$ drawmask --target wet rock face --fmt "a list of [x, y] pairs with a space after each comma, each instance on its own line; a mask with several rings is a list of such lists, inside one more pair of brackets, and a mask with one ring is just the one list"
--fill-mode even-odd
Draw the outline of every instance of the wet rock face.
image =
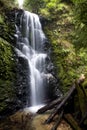
[[[24, 12], [24, 10], [20, 9], [14, 9], [13, 11], [15, 14], [15, 24], [18, 26], [20, 26], [20, 19]], [[16, 20], [16, 18], [17, 18], [17, 19]]]
[[[22, 14], [23, 14], [23, 10], [15, 8], [11, 10], [7, 10], [4, 12], [3, 19], [4, 17], [3, 22], [4, 23], [0, 24], [0, 37], [1, 37], [10, 43], [11, 45], [16, 46], [16, 39], [14, 35], [15, 33], [15, 24], [20, 24], [20, 20], [19, 19]], [[16, 21], [15, 17], [16, 19], [16, 13], [18, 13], [18, 18]]]
[[[30, 98], [28, 97], [29, 93], [29, 79], [28, 74], [29, 76], [28, 72], [29, 74], [28, 61], [26, 59], [20, 56], [19, 57], [16, 51], [14, 51], [15, 55], [14, 53], [15, 57], [15, 65], [16, 63], [15, 68], [15, 78], [16, 76], [15, 83], [15, 91], [16, 97], [14, 98], [16, 98], [15, 102], [17, 109], [22, 108], [27, 104], [27, 98]], [[13, 24], [14, 27], [15, 27], [15, 25], [19, 26], [20, 24], [20, 17], [22, 16], [23, 12], [23, 10], [15, 8], [9, 12], [5, 13], [7, 14], [7, 21]], [[15, 47], [18, 48], [17, 46], [15, 34], [16, 32], [16, 28], [14, 28], [14, 29], [14, 34], [12, 36], [14, 40], [14, 42], [12, 42], [12, 44], [14, 47], [15, 50]], [[17, 16], [17, 20], [16, 18]]]
[[42, 74], [44, 80], [45, 94], [47, 100], [52, 100], [62, 95], [62, 93], [59, 89], [59, 81], [55, 74], [55, 67], [51, 61], [50, 57], [50, 53], [48, 53], [48, 55], [46, 59], [46, 68], [45, 73]]
[[5, 40], [1, 38], [0, 39], [0, 115], [1, 117], [7, 115], [12, 112], [15, 111], [16, 107], [17, 109], [19, 105], [18, 104], [16, 100], [15, 91], [15, 84], [14, 86], [15, 78], [15, 62], [14, 55], [13, 51], [14, 51], [13, 47]]
[[[25, 59], [21, 59], [23, 58], [17, 56], [15, 51], [14, 50], [16, 46], [16, 41], [14, 36], [15, 32], [15, 12], [19, 11], [20, 13], [19, 12], [20, 16], [23, 11], [22, 10], [14, 9], [12, 10], [5, 10], [7, 11], [1, 14], [2, 21], [0, 21], [0, 53], [1, 51], [0, 60], [0, 76], [1, 74], [0, 81], [0, 118], [3, 118], [3, 116], [6, 116], [16, 111], [21, 108], [23, 108], [26, 103], [26, 96], [29, 92], [28, 88], [26, 84], [27, 84], [28, 80], [26, 74], [27, 76], [27, 61]], [[25, 66], [25, 69], [23, 69], [23, 66]]]
[[40, 16], [39, 17], [40, 21], [42, 25], [42, 28], [44, 28], [44, 27], [48, 22], [49, 24], [49, 20], [44, 17]]
[[[30, 83], [29, 78], [30, 80], [29, 73], [28, 60], [24, 57], [20, 56], [17, 51], [15, 51], [16, 55], [16, 85], [15, 83], [16, 88], [16, 92], [17, 98], [20, 102], [21, 103], [21, 107], [24, 107], [29, 104], [29, 98], [30, 100], [29, 94], [30, 92], [29, 87], [30, 89], [29, 84], [30, 84], [29, 81]], [[16, 17], [15, 21], [15, 25], [20, 26], [20, 19], [23, 14], [23, 10], [20, 9], [18, 10], [19, 9], [15, 9], [13, 10], [15, 14], [15, 19]], [[17, 48], [18, 51], [20, 47], [19, 46], [16, 41], [14, 46]], [[19, 38], [21, 39], [21, 35]], [[21, 44], [21, 48], [22, 50], [22, 46]], [[17, 40], [16, 37], [14, 38]]]
[[[54, 99], [62, 95], [62, 93], [59, 89], [59, 80], [56, 76], [55, 69], [55, 67], [51, 60], [52, 47], [48, 39], [47, 38], [44, 42], [43, 46], [44, 50], [48, 55], [46, 58], [46, 72], [43, 76], [44, 80], [44, 84], [46, 82], [47, 85], [43, 85], [45, 86], [45, 92], [47, 96], [45, 97], [48, 99]], [[49, 22], [50, 21], [45, 18], [40, 16], [39, 19], [40, 17], [40, 21], [42, 25], [43, 30], [46, 25], [47, 27], [47, 25]]]
[[59, 86], [58, 81], [58, 79], [54, 76], [52, 75], [54, 74], [49, 73], [48, 74], [44, 74], [43, 76], [44, 80], [45, 83], [46, 81], [46, 85], [44, 85], [45, 87], [46, 98], [52, 100], [56, 98], [61, 96], [62, 94], [60, 90], [57, 88], [59, 88], [58, 84]]
[[29, 100], [29, 97], [28, 96], [30, 92], [29, 87], [29, 83], [30, 85], [29, 80], [30, 79], [28, 75], [29, 75], [29, 70], [28, 63], [27, 59], [26, 59], [22, 57], [18, 57], [17, 55], [16, 61], [17, 61], [16, 76], [16, 92], [18, 100], [21, 102], [21, 106], [23, 107], [29, 102], [26, 100]]

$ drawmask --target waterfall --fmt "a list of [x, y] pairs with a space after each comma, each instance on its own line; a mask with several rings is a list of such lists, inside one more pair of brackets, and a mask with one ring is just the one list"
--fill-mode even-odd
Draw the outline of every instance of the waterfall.
[[43, 99], [45, 95], [44, 88], [43, 74], [45, 74], [46, 68], [46, 64], [45, 64], [47, 55], [44, 51], [43, 48], [43, 44], [46, 39], [45, 34], [43, 33], [41, 25], [39, 19], [38, 15], [37, 15], [33, 13], [27, 12], [29, 11], [24, 11], [24, 12], [20, 19], [20, 26], [16, 25], [16, 30], [17, 44], [17, 48], [16, 50], [19, 56], [21, 56], [27, 59], [28, 63], [29, 72], [28, 72], [30, 92], [31, 102], [30, 101], [31, 106], [35, 106], [41, 104]]
[[24, 0], [18, 0], [18, 2], [19, 8], [23, 8], [23, 4]]

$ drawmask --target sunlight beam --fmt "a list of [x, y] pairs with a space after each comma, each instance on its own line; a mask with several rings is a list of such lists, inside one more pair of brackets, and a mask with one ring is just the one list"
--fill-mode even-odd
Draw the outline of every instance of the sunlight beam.
[[23, 4], [24, 0], [18, 0], [19, 8], [23, 8]]

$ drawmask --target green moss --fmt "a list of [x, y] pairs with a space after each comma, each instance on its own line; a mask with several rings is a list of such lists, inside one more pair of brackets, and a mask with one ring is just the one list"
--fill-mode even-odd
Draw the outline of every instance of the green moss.
[[12, 86], [14, 86], [14, 82], [15, 76], [14, 69], [15, 63], [13, 57], [13, 50], [10, 44], [1, 38], [0, 39], [0, 112], [5, 109], [6, 109], [6, 108], [8, 104], [7, 105], [6, 100], [10, 100], [8, 101], [12, 100], [15, 95], [14, 87]]
[[60, 80], [62, 88], [64, 91], [65, 92], [69, 89], [70, 85], [76, 78], [78, 78], [81, 73], [87, 74], [87, 16], [87, 1], [76, 1], [72, 0], [72, 1], [74, 4], [69, 3], [71, 2], [62, 2], [59, 0], [41, 0], [43, 1], [38, 0], [38, 2], [36, 1], [25, 0], [27, 4], [24, 4], [29, 7], [32, 11], [41, 15], [46, 19], [49, 21], [44, 28], [44, 31], [49, 40], [51, 44], [52, 50], [51, 57], [52, 61], [54, 64], [56, 71], [55, 71], [57, 76]]
[[[77, 40], [75, 34], [76, 25], [74, 17], [73, 7], [74, 6], [63, 3], [60, 2], [60, 4], [56, 6], [59, 6], [57, 10], [55, 8], [54, 15], [51, 11], [51, 18], [53, 19], [50, 19], [49, 23], [44, 29], [47, 36], [50, 41], [51, 45], [52, 45], [52, 49], [51, 58], [56, 68], [56, 74], [57, 76], [60, 80], [63, 91], [66, 92], [69, 88], [76, 78], [78, 78], [81, 73], [87, 73], [87, 48], [83, 48], [87, 46], [86, 41], [87, 41], [86, 38], [87, 38], [85, 35], [83, 36], [84, 38], [79, 37], [80, 41], [76, 44], [75, 42], [74, 44], [74, 40]], [[83, 24], [81, 24], [81, 28], [83, 29], [83, 27], [85, 31], [86, 30], [86, 26], [85, 28]], [[79, 32], [82, 37], [81, 30], [80, 28], [80, 30]], [[87, 35], [86, 31], [83, 32]]]
[[0, 24], [3, 24], [3, 17], [0, 13]]
[[7, 0], [9, 1], [5, 0], [0, 0], [0, 6], [1, 6], [0, 10], [3, 10], [3, 8], [5, 12], [5, 9], [9, 8], [9, 9], [14, 7], [15, 5], [15, 0]]
[[15, 83], [15, 64], [14, 53], [13, 48], [10, 43], [11, 43], [11, 39], [10, 37], [14, 34], [14, 30], [15, 31], [13, 26], [8, 20], [7, 22], [7, 17], [6, 15], [9, 11], [14, 5], [14, 1], [8, 0], [9, 1], [4, 0], [0, 0], [0, 113], [5, 110], [5, 109], [9, 107], [9, 103], [6, 103], [12, 101], [15, 96], [14, 81]]
[[[85, 86], [85, 85], [87, 81], [84, 81], [86, 82], [82, 84], [84, 85], [76, 85], [76, 87], [78, 94], [79, 104], [82, 115], [83, 118], [84, 116], [87, 111], [87, 94], [86, 96], [87, 91], [84, 86]], [[83, 123], [87, 124], [87, 120]]]
[[6, 79], [10, 78], [11, 80], [12, 76], [12, 73], [11, 75], [10, 70], [11, 70], [15, 69], [13, 67], [14, 63], [13, 54], [12, 50], [13, 51], [11, 46], [10, 46], [8, 42], [7, 42], [1, 38], [0, 39], [0, 77]]

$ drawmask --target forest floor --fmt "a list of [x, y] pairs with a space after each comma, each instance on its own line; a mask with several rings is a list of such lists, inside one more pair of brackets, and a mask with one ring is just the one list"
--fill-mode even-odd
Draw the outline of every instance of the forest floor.
[[[46, 113], [41, 115], [37, 114], [33, 114], [29, 112], [21, 111], [19, 111], [14, 114], [10, 116], [6, 119], [4, 119], [4, 120], [0, 122], [0, 130], [51, 130], [53, 126], [54, 122], [55, 124], [56, 118], [54, 119], [52, 123], [48, 124], [44, 124], [44, 122], [48, 117], [50, 113], [50, 111], [49, 111]], [[58, 130], [72, 130], [72, 129], [69, 124], [67, 124], [63, 119], [62, 121], [57, 129]]]

